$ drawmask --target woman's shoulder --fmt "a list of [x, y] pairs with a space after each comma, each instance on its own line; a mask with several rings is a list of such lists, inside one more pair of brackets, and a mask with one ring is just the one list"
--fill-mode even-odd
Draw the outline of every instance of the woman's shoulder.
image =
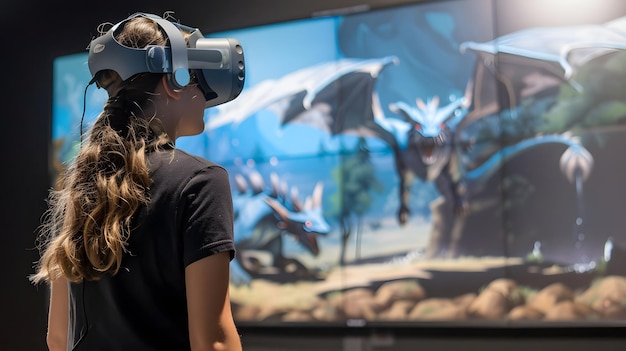
[[[159, 151], [148, 156], [148, 160], [152, 182], [150, 189], [152, 198], [158, 202], [158, 199], [165, 199], [169, 201], [174, 198], [181, 199], [191, 194], [195, 196], [208, 191], [212, 194], [220, 194], [225, 197], [224, 192], [230, 192], [230, 184], [229, 175], [227, 171], [223, 166], [199, 156], [191, 154], [185, 151], [177, 149]], [[203, 195], [200, 197], [210, 199], [210, 195]]]
[[209, 169], [216, 169], [222, 171], [226, 171], [221, 165], [200, 156], [195, 155], [183, 150], [173, 148], [175, 149], [160, 150], [150, 154], [148, 160], [150, 166], [151, 172], [153, 175], [157, 173], [174, 173], [179, 176], [185, 174], [191, 175]]

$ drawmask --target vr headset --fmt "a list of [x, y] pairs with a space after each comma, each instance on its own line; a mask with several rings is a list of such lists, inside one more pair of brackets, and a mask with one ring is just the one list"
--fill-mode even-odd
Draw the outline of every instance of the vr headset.
[[[112, 27], [107, 33], [91, 41], [89, 47], [88, 66], [93, 78], [101, 70], [115, 70], [124, 81], [137, 73], [147, 72], [168, 74], [168, 82], [172, 88], [179, 89], [191, 83], [190, 71], [192, 72], [206, 100], [206, 108], [218, 105], [235, 99], [242, 91], [245, 78], [245, 67], [242, 45], [234, 38], [204, 38], [200, 30], [175, 23], [155, 15], [144, 13], [135, 13]], [[127, 21], [137, 17], [147, 17], [156, 22], [166, 33], [170, 46], [150, 45], [144, 48], [133, 48], [122, 45], [115, 38], [116, 31]], [[188, 47], [181, 29], [190, 33]]]

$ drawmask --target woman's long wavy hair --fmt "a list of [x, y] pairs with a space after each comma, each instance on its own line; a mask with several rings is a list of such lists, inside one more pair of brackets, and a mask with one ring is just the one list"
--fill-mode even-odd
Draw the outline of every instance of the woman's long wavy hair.
[[[73, 282], [98, 279], [107, 274], [116, 274], [120, 268], [131, 230], [132, 218], [139, 208], [148, 202], [151, 182], [146, 156], [147, 152], [155, 151], [171, 141], [157, 120], [143, 115], [143, 109], [150, 102], [162, 74], [142, 73], [123, 81], [114, 71], [102, 71], [96, 83], [107, 90], [110, 97], [89, 133], [88, 137], [75, 159], [61, 175], [48, 197], [48, 209], [43, 216], [37, 244], [41, 254], [35, 273], [29, 278], [33, 283], [48, 282], [62, 276]], [[166, 45], [166, 39], [156, 23], [148, 18], [138, 17], [127, 22], [116, 36], [118, 42], [130, 47], [141, 48], [147, 45]]]

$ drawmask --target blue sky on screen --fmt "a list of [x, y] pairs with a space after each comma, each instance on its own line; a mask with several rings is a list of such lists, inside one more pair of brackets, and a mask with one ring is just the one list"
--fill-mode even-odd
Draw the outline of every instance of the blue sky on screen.
[[301, 68], [307, 67], [322, 62], [336, 60], [341, 54], [336, 43], [336, 34], [339, 18], [333, 17], [328, 18], [308, 19], [216, 33], [208, 34], [207, 37], [233, 37], [240, 41], [244, 49], [246, 64], [246, 80], [245, 87], [255, 85], [266, 79], [275, 79]]

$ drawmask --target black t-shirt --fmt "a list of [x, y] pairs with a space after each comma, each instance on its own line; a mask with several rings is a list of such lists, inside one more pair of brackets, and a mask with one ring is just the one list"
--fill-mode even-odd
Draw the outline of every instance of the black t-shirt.
[[170, 149], [148, 154], [153, 183], [150, 189], [150, 204], [139, 210], [133, 221], [133, 226], [128, 243], [128, 252], [124, 255], [121, 268], [117, 275], [104, 277], [100, 280], [70, 284], [70, 296], [71, 326], [69, 348], [73, 350], [105, 351], [126, 350], [138, 351], [149, 350], [189, 350], [188, 327], [184, 272], [186, 266], [200, 259], [219, 252], [229, 251], [233, 259], [235, 252], [233, 237], [233, 211], [228, 172], [219, 165], [177, 149]]

